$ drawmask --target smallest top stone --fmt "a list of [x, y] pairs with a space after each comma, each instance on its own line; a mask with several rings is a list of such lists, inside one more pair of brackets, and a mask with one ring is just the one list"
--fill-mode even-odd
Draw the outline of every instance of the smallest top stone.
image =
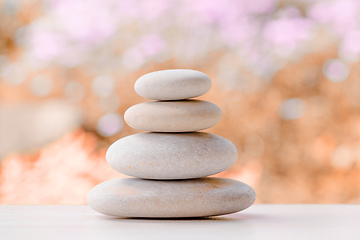
[[153, 72], [144, 75], [137, 80], [135, 84], [135, 91], [142, 97], [154, 100], [180, 100], [197, 97], [202, 95], [206, 93], [211, 87], [211, 79], [205, 74], [201, 72], [195, 70], [183, 69], [172, 69], [170, 70], [165, 70]]

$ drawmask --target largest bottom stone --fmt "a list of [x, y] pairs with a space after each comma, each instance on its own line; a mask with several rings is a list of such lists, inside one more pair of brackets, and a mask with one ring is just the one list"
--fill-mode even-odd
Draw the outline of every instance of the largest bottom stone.
[[207, 177], [189, 180], [161, 181], [155, 180], [148, 180], [133, 178], [120, 179], [104, 182], [94, 187], [88, 194], [88, 203], [90, 207], [99, 212], [108, 215], [121, 217], [161, 218], [203, 217], [228, 214], [243, 210], [252, 205], [255, 200], [256, 195], [253, 189], [244, 183], [228, 179]]

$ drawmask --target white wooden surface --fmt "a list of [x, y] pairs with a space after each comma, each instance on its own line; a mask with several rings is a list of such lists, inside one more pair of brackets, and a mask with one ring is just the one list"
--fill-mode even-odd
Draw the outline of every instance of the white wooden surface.
[[112, 218], [96, 213], [87, 206], [60, 205], [54, 206], [0, 205], [0, 240], [25, 239], [47, 239], [51, 240], [56, 239], [119, 239], [123, 240], [130, 239], [165, 239], [169, 240], [178, 239], [214, 239], [218, 240], [229, 239], [309, 239], [342, 239], [346, 240], [353, 239], [360, 240], [360, 205], [255, 205], [242, 212], [224, 216], [204, 219], [168, 220], [122, 219]]

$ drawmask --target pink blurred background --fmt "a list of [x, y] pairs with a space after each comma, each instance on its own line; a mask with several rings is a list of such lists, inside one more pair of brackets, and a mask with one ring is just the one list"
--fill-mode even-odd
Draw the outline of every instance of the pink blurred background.
[[97, 183], [125, 176], [113, 170], [105, 162], [105, 152], [109, 145], [119, 138], [139, 132], [124, 124], [123, 115], [128, 107], [146, 100], [136, 95], [132, 84], [142, 75], [152, 71], [175, 68], [197, 69], [209, 75], [213, 81], [213, 88], [201, 98], [215, 103], [223, 110], [223, 120], [208, 131], [232, 140], [239, 152], [238, 160], [230, 169], [218, 175], [246, 182], [257, 191], [257, 203], [360, 203], [360, 1], [354, 0], [251, 0], [173, 0], [53, 0], [49, 1], [31, 0], [0, 0], [0, 204], [86, 204], [86, 193]]

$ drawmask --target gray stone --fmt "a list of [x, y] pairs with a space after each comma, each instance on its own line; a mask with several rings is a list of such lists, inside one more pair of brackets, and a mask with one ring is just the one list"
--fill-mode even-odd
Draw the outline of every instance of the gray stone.
[[206, 93], [211, 87], [211, 81], [209, 77], [205, 74], [201, 72], [193, 70], [185, 69], [174, 69], [170, 70], [167, 70], [152, 72], [145, 75], [141, 77], [136, 81], [135, 86], [135, 91], [141, 96], [145, 98], [156, 100], [178, 100], [196, 97], [200, 96]]
[[163, 101], [146, 102], [135, 105], [129, 108], [125, 113], [124, 118], [127, 124], [133, 128], [145, 131], [162, 132], [190, 132], [209, 128], [217, 124], [221, 120], [222, 112], [218, 106], [210, 102], [198, 100], [186, 100], [184, 101]]
[[104, 182], [94, 187], [88, 194], [88, 203], [90, 207], [99, 212], [108, 215], [121, 217], [160, 218], [202, 217], [228, 214], [243, 210], [252, 205], [256, 197], [254, 190], [249, 186], [241, 182], [228, 179], [216, 178], [211, 178], [207, 177], [190, 180], [177, 180], [169, 181], [147, 180], [134, 178], [120, 179]]
[[116, 170], [124, 174], [140, 178], [155, 179], [186, 179], [203, 177], [218, 173], [227, 169], [236, 161], [237, 155], [236, 147], [228, 140], [222, 137], [213, 134], [201, 132], [187, 133], [153, 133], [150, 132], [131, 135], [118, 140], [109, 147], [106, 156], [108, 163]]

